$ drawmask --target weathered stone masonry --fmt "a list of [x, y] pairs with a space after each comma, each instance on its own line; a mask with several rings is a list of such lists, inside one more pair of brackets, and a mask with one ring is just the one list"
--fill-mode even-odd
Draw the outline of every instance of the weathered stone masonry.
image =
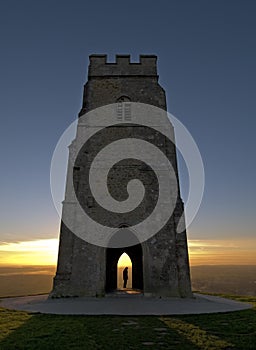
[[[88, 243], [79, 238], [71, 232], [62, 221], [60, 231], [60, 238], [57, 270], [51, 295], [52, 297], [63, 296], [104, 296], [106, 292], [115, 289], [117, 285], [117, 262], [121, 254], [125, 251], [130, 257], [133, 264], [133, 279], [132, 284], [134, 288], [143, 290], [145, 296], [165, 296], [192, 297], [191, 289], [186, 231], [178, 234], [176, 228], [179, 220], [183, 213], [183, 203], [178, 192], [177, 203], [173, 215], [164, 227], [154, 236], [141, 244], [125, 248], [103, 248]], [[141, 55], [139, 63], [131, 63], [129, 55], [116, 55], [116, 63], [107, 63], [107, 55], [91, 55], [88, 73], [88, 80], [84, 87], [83, 104], [79, 116], [99, 107], [109, 104], [128, 101], [145, 103], [166, 110], [166, 101], [165, 92], [158, 82], [157, 68], [156, 63], [157, 57], [153, 55]], [[120, 165], [119, 171], [128, 171], [129, 167], [138, 168], [138, 175], [144, 178], [145, 182], [152, 183], [152, 175], [150, 171], [144, 171], [135, 163], [128, 162]], [[160, 146], [164, 152], [170, 153], [178, 180], [178, 176], [175, 144], [168, 148], [159, 141]], [[89, 186], [78, 175], [74, 177], [77, 186], [83, 188]], [[69, 208], [67, 195], [63, 203], [63, 216]], [[155, 199], [153, 193], [144, 209], [153, 205]], [[144, 131], [138, 127], [137, 131], [130, 128], [131, 137]], [[94, 204], [92, 198], [86, 198], [87, 204], [93, 208]], [[88, 154], [87, 165], [90, 155], [96, 146], [92, 143]], [[112, 191], [118, 198], [118, 189], [113, 186]], [[121, 133], [125, 130], [120, 128], [112, 131]], [[145, 140], [151, 136], [145, 132]], [[120, 219], [120, 227], [125, 224]], [[129, 122], [129, 114], [126, 121]]]

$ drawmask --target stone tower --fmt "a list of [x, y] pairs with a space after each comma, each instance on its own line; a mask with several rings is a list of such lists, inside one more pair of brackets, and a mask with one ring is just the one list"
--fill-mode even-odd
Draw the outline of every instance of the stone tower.
[[[142, 242], [135, 239], [133, 243], [123, 247], [103, 246], [90, 243], [80, 237], [66, 224], [66, 217], [70, 215], [75, 228], [78, 220], [75, 202], [67, 187], [63, 206], [57, 270], [51, 295], [52, 297], [65, 296], [104, 296], [106, 292], [117, 289], [117, 262], [122, 253], [126, 252], [132, 260], [132, 288], [142, 290], [145, 296], [182, 297], [192, 297], [191, 289], [187, 243], [186, 231], [178, 232], [177, 227], [178, 223], [183, 216], [183, 203], [180, 197], [175, 142], [169, 144], [158, 132], [153, 137], [147, 129], [134, 124], [135, 120], [131, 116], [131, 106], [134, 102], [150, 105], [166, 112], [166, 101], [165, 92], [158, 82], [157, 68], [156, 63], [157, 57], [153, 55], [141, 55], [139, 63], [130, 63], [130, 55], [116, 55], [116, 63], [107, 63], [107, 55], [91, 55], [88, 73], [88, 81], [84, 86], [83, 105], [79, 115], [76, 139], [72, 143], [70, 147], [69, 163], [67, 175], [67, 184], [72, 181], [76, 192], [77, 199], [89, 216], [96, 217], [102, 224], [107, 226], [108, 214], [103, 208], [98, 205], [89, 189], [89, 183], [86, 174], [99, 147], [104, 147], [107, 143], [123, 137], [128, 134], [132, 138], [144, 139], [149, 142], [155, 142], [164, 154], [168, 155], [176, 176], [178, 189], [173, 212], [171, 216], [163, 227], [155, 234]], [[144, 217], [146, 211], [152, 211], [157, 199], [157, 182], [151, 168], [143, 165], [137, 159], [128, 159], [120, 162], [111, 169], [110, 175], [109, 192], [119, 201], [124, 200], [121, 183], [120, 173], [125, 172], [126, 182], [130, 180], [128, 173], [132, 169], [134, 178], [140, 178], [150, 194], [145, 197], [136, 216], [121, 214], [115, 216], [113, 226], [120, 229], [125, 229], [129, 237], [129, 227], [140, 218]], [[96, 109], [111, 104], [116, 104], [117, 110], [116, 125], [108, 127], [107, 135], [98, 133], [98, 138], [92, 137], [89, 144], [81, 150], [73, 163], [71, 161], [74, 145], [84, 134], [89, 127], [86, 121], [86, 116]], [[117, 124], [122, 118], [126, 119], [122, 125]], [[114, 179], [118, 182], [118, 186], [113, 184]]]

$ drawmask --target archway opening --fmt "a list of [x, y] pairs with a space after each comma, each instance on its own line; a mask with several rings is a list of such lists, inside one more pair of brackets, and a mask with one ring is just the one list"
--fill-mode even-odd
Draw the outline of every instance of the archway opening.
[[110, 292], [118, 289], [118, 262], [120, 257], [125, 253], [128, 255], [132, 263], [132, 267], [128, 271], [129, 277], [128, 277], [131, 282], [131, 289], [143, 291], [143, 263], [142, 248], [141, 244], [135, 244], [137, 245], [121, 248], [107, 248], [106, 253], [106, 281], [105, 288], [106, 292]]
[[[132, 287], [132, 262], [128, 254], [124, 253], [120, 256], [120, 257], [117, 264], [117, 289], [121, 290], [125, 289], [131, 289]], [[124, 284], [123, 273], [125, 268], [128, 268], [128, 278], [126, 286], [126, 288], [125, 288]]]

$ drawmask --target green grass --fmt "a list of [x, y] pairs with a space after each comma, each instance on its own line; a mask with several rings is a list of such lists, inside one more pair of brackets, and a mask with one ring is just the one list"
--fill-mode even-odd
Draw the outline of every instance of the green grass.
[[71, 316], [32, 314], [26, 312], [14, 311], [0, 308], [0, 350], [37, 349], [84, 349], [88, 350], [93, 349], [175, 349], [180, 350], [207, 349], [211, 350], [232, 349], [242, 350], [249, 349], [256, 349], [256, 297], [249, 297], [227, 296], [240, 301], [251, 302], [255, 305], [253, 309], [229, 313], [210, 314], [206, 315], [168, 316], [161, 317], [153, 316], [142, 317], [98, 316]]

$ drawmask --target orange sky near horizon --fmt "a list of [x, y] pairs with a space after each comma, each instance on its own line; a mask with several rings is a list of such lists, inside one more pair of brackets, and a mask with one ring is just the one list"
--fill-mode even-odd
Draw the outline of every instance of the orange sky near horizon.
[[[236, 239], [232, 240], [188, 240], [190, 265], [192, 266], [201, 265], [256, 265], [256, 239], [249, 239], [245, 240], [241, 239]], [[57, 261], [58, 247], [58, 239], [43, 239], [45, 240], [26, 241], [0, 244], [0, 265], [10, 265], [14, 266], [21, 265], [56, 265]], [[129, 259], [121, 261], [123, 266], [130, 265]]]

